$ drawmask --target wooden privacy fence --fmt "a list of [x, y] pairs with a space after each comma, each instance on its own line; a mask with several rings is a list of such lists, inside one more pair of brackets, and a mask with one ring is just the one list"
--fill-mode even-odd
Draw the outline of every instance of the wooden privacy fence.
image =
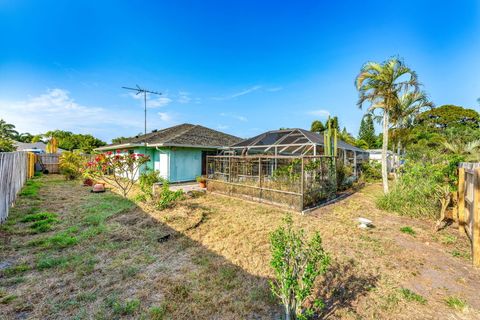
[[59, 159], [60, 155], [58, 154], [39, 154], [38, 156], [37, 154], [38, 160], [38, 162], [42, 164], [43, 165], [42, 169], [44, 170], [48, 170], [49, 173], [59, 173]]
[[4, 222], [8, 216], [9, 209], [15, 200], [18, 193], [28, 178], [32, 177], [34, 174], [35, 154], [24, 152], [10, 152], [8, 153], [0, 153], [0, 222]]
[[462, 163], [459, 165], [458, 194], [458, 217], [459, 231], [465, 231], [471, 242], [472, 246], [472, 256], [474, 265], [480, 268], [480, 163]]

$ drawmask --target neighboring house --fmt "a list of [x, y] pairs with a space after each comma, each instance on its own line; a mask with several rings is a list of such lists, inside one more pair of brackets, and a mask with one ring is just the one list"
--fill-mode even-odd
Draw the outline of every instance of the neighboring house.
[[98, 151], [106, 151], [127, 150], [131, 153], [141, 153], [149, 156], [150, 160], [147, 164], [147, 168], [159, 171], [162, 177], [172, 182], [192, 181], [198, 176], [206, 173], [206, 156], [212, 154], [216, 154], [219, 150], [241, 141], [243, 139], [198, 125], [188, 124], [179, 125], [160, 130], [155, 130], [146, 135], [142, 135], [127, 139], [117, 144], [112, 144], [94, 149]]
[[[387, 171], [389, 172], [393, 172], [395, 168], [397, 168], [399, 164], [399, 156], [395, 153], [389, 150], [387, 150]], [[370, 150], [365, 150], [369, 153], [369, 157], [370, 161], [373, 161], [381, 163], [382, 159], [382, 149], [368, 149]]]
[[[28, 143], [19, 142], [15, 141], [14, 146], [16, 147], [16, 151], [25, 151], [32, 152], [38, 154], [45, 154], [46, 152], [46, 146], [48, 145], [42, 142]], [[58, 148], [57, 153], [61, 153], [65, 150]]]

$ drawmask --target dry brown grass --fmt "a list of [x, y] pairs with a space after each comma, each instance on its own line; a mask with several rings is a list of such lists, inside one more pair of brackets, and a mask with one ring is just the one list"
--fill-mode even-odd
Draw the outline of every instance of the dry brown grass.
[[[100, 319], [123, 318], [168, 319], [268, 319], [280, 317], [281, 308], [269, 293], [268, 280], [271, 275], [268, 234], [280, 224], [285, 212], [277, 208], [212, 194], [182, 201], [172, 209], [157, 211], [144, 204], [137, 205], [110, 192], [98, 195], [91, 194], [76, 182], [67, 182], [56, 176], [42, 177], [43, 184], [38, 197], [21, 197], [3, 229], [9, 240], [1, 244], [0, 262], [7, 261], [11, 267], [0, 272], [0, 318], [55, 318]], [[324, 298], [327, 306], [322, 317], [338, 319], [477, 319], [480, 303], [476, 288], [480, 287], [480, 273], [471, 268], [466, 254], [453, 254], [469, 252], [466, 240], [450, 229], [434, 234], [430, 222], [400, 217], [378, 210], [373, 205], [378, 186], [369, 186], [360, 192], [340, 202], [320, 209], [306, 216], [293, 214], [295, 225], [304, 228], [308, 234], [319, 231], [324, 241], [324, 245], [334, 258], [330, 271], [318, 282], [316, 294]], [[32, 234], [27, 224], [20, 222], [23, 216], [34, 211], [56, 212], [61, 221], [46, 233]], [[369, 231], [357, 229], [355, 218], [363, 215], [373, 220], [377, 227]], [[464, 299], [469, 306], [461, 310], [451, 309], [444, 300], [452, 296]], [[414, 236], [399, 231], [406, 225], [416, 230]], [[406, 295], [404, 288], [422, 296], [426, 302], [414, 295]]]

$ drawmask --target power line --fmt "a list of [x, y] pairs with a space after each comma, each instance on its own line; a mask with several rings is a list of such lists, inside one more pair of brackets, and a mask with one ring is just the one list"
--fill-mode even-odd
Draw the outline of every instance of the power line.
[[122, 87], [122, 88], [127, 90], [136, 91], [136, 95], [143, 93], [144, 97], [144, 143], [145, 151], [146, 153], [146, 149], [147, 141], [146, 143], [147, 127], [147, 93], [152, 94], [158, 95], [162, 95], [162, 93], [145, 89], [142, 88], [137, 85], [136, 84], [136, 88], [126, 87]]

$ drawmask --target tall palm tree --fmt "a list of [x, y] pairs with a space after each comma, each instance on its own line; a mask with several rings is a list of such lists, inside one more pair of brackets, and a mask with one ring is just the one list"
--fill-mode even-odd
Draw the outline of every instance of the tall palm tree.
[[427, 94], [423, 91], [409, 91], [401, 94], [398, 100], [398, 102], [391, 114], [391, 122], [395, 124], [396, 137], [397, 143], [397, 154], [400, 155], [402, 147], [402, 140], [407, 134], [406, 129], [411, 126], [416, 115], [427, 108], [433, 108], [434, 104], [429, 100]]
[[368, 111], [371, 112], [379, 111], [382, 116], [383, 133], [382, 154], [382, 176], [384, 193], [388, 193], [387, 151], [388, 145], [388, 134], [390, 122], [390, 117], [398, 104], [399, 97], [403, 92], [407, 92], [411, 90], [418, 91], [419, 84], [416, 73], [405, 65], [403, 61], [399, 57], [394, 57], [382, 63], [368, 62], [364, 64], [356, 78], [355, 84], [359, 94], [357, 105], [361, 108], [365, 103], [369, 103]]
[[12, 124], [10, 124], [5, 121], [6, 120], [0, 119], [0, 137], [8, 138], [12, 138], [19, 134], [18, 133], [14, 128], [16, 127]]

